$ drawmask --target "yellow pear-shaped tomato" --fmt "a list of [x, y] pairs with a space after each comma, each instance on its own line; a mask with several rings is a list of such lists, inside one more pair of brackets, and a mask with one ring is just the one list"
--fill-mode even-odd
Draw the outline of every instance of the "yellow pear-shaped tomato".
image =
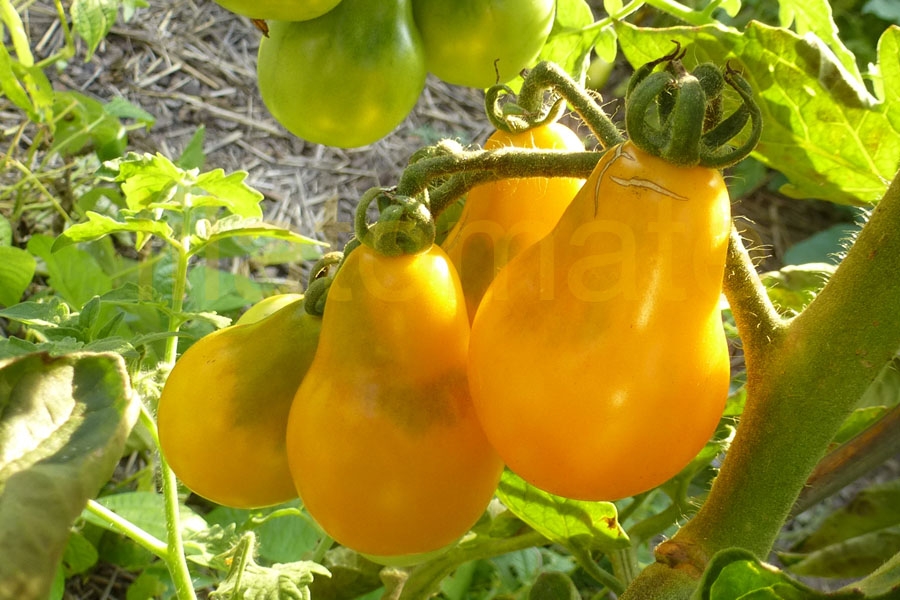
[[473, 400], [486, 434], [509, 467], [532, 484], [557, 495], [588, 500], [613, 500], [649, 490], [677, 474], [702, 448], [717, 426], [729, 387], [729, 357], [719, 307], [730, 221], [730, 202], [721, 174], [713, 169], [676, 167], [627, 143], [608, 151], [551, 233], [519, 254], [497, 275], [481, 302], [472, 327], [469, 361], [469, 377]]
[[363, 553], [384, 557], [424, 553], [439, 549], [457, 540], [476, 522], [492, 499], [503, 465], [486, 439], [472, 408], [466, 375], [469, 327], [458, 277], [443, 251], [436, 246], [420, 254], [386, 257], [363, 245], [348, 254], [328, 291], [318, 352], [295, 398], [288, 422], [287, 443], [290, 466], [298, 491], [309, 513], [334, 540]]
[[315, 354], [321, 319], [305, 312], [301, 298], [260, 320], [221, 329], [198, 340], [177, 361], [166, 382], [159, 401], [157, 419], [162, 453], [175, 473], [187, 487], [197, 494], [222, 505], [241, 508], [252, 508], [276, 504], [297, 497], [290, 474], [285, 446], [285, 425], [294, 395]]
[[[466, 300], [468, 313], [471, 320], [484, 293], [498, 271], [514, 256], [549, 233], [585, 181], [577, 178], [514, 178], [500, 180], [474, 187], [468, 194], [459, 220], [447, 236], [442, 245], [459, 273]], [[580, 138], [570, 129], [556, 121], [518, 133], [495, 131], [483, 146], [487, 151], [510, 146], [551, 150], [584, 151], [584, 146]]]

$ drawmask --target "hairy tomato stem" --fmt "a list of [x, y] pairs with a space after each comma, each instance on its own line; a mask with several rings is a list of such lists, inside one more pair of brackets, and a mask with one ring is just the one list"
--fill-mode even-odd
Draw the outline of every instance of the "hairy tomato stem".
[[[830, 441], [859, 398], [900, 346], [900, 317], [895, 310], [900, 303], [900, 287], [896, 279], [900, 261], [900, 175], [894, 181], [834, 275], [811, 304], [788, 324], [775, 318], [754, 277], [746, 273], [727, 287], [747, 355], [748, 399], [737, 434], [707, 500], [695, 518], [686, 524], [667, 545], [690, 557], [697, 568], [719, 550], [737, 546], [765, 558], [810, 474], [825, 452]], [[748, 270], [749, 258], [742, 258], [736, 265], [734, 253], [730, 254], [731, 277]], [[694, 548], [696, 552], [684, 553], [684, 548]]]
[[704, 506], [673, 538], [656, 549], [657, 561], [638, 577], [623, 599], [688, 598], [712, 554], [730, 547], [744, 548], [765, 559], [799, 494], [844, 419], [886, 363], [893, 358], [900, 344], [900, 288], [895, 277], [900, 265], [900, 173], [897, 175], [839, 268], [813, 302], [791, 322], [782, 321], [774, 311], [737, 236], [733, 233], [725, 285], [747, 356], [748, 399], [737, 433]]
[[[495, 150], [462, 150], [449, 154], [423, 159], [408, 166], [402, 174], [396, 190], [396, 194], [412, 197], [422, 194], [432, 182], [455, 176], [472, 179], [473, 185], [506, 178], [537, 177], [568, 177], [587, 178], [599, 160], [603, 153], [595, 151], [573, 152], [558, 150], [539, 150], [507, 147]], [[430, 212], [436, 217], [457, 198], [471, 187], [464, 179], [461, 184], [454, 184], [454, 194], [440, 194], [430, 199]], [[440, 188], [451, 185], [451, 181], [445, 181]]]

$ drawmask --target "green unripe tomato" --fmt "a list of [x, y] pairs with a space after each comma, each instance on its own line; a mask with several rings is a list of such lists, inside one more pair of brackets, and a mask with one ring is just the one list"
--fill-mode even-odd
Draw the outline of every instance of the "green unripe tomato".
[[341, 0], [214, 0], [229, 11], [255, 19], [268, 19], [290, 21], [303, 21], [318, 17], [326, 13], [338, 5]]
[[484, 88], [513, 79], [522, 69], [531, 65], [538, 56], [552, 28], [555, 14], [555, 0], [413, 0], [414, 18], [425, 45], [427, 70], [444, 81], [452, 84]]
[[316, 19], [299, 22], [269, 21], [269, 37], [261, 39], [258, 58], [258, 81], [261, 97], [271, 113], [288, 131], [307, 141], [331, 146], [348, 148], [367, 145], [387, 135], [410, 113], [424, 87], [426, 74], [421, 38], [413, 23], [410, 0], [377, 1], [363, 0], [344, 0], [333, 10]]

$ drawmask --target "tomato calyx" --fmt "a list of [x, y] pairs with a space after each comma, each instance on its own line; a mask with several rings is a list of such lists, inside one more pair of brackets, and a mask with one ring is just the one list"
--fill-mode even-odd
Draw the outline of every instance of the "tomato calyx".
[[[709, 63], [700, 64], [689, 72], [681, 62], [685, 53], [678, 43], [673, 51], [638, 68], [629, 83], [625, 97], [627, 133], [632, 142], [641, 149], [678, 166], [701, 166], [711, 168], [723, 168], [739, 162], [753, 150], [761, 135], [761, 114], [750, 87], [739, 71], [728, 65], [723, 69]], [[728, 116], [723, 115], [723, 94], [729, 87], [740, 99], [740, 105]], [[744, 140], [733, 146], [731, 141], [742, 136]], [[743, 132], [749, 124], [749, 133], [743, 137]]]
[[[416, 254], [428, 250], [433, 244], [435, 237], [435, 224], [428, 206], [427, 193], [423, 193], [421, 197], [412, 197], [396, 193], [394, 189], [376, 187], [368, 190], [361, 198], [355, 214], [355, 234], [358, 241], [386, 256], [397, 256], [407, 254]], [[378, 219], [373, 223], [368, 223], [368, 210], [371, 204], [377, 201], [380, 213]]]

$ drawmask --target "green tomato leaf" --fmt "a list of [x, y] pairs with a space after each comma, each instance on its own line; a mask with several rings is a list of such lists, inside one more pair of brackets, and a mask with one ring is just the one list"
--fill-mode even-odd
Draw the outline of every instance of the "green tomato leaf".
[[551, 541], [568, 547], [593, 548], [607, 551], [627, 547], [629, 543], [627, 536], [617, 519], [616, 505], [609, 502], [590, 502], [567, 499], [547, 493], [529, 484], [507, 469], [502, 475], [497, 494], [502, 503], [516, 516]]
[[57, 327], [68, 321], [71, 315], [71, 309], [57, 297], [53, 296], [37, 301], [28, 301], [16, 304], [4, 309], [0, 310], [0, 316], [15, 321], [28, 325], [40, 327]]
[[872, 406], [855, 409], [847, 418], [843, 423], [833, 439], [831, 444], [842, 444], [848, 441], [880, 420], [888, 411], [887, 407], [881, 406]]
[[[792, 550], [796, 552], [810, 552], [832, 546], [859, 536], [900, 525], [900, 513], [897, 509], [900, 505], [900, 479], [885, 483], [872, 485], [858, 493], [851, 502], [833, 513], [823, 521], [817, 530]], [[900, 550], [900, 548], [891, 552], [889, 556]]]
[[857, 407], [883, 406], [893, 406], [900, 402], [900, 355], [898, 355], [884, 367], [863, 395]]
[[32, 255], [19, 248], [4, 246], [0, 246], [0, 305], [11, 306], [18, 302], [31, 282], [36, 268], [36, 262]]
[[740, 10], [742, 5], [742, 0], [724, 0], [719, 4], [719, 8], [721, 9], [732, 18], [736, 16]]
[[244, 181], [248, 172], [240, 171], [225, 175], [222, 168], [201, 174], [196, 180], [194, 185], [202, 192], [196, 192], [192, 200], [194, 206], [221, 206], [227, 208], [230, 213], [246, 218], [262, 218], [262, 210], [259, 204], [263, 197], [261, 193], [246, 185]]
[[16, 106], [27, 113], [30, 120], [34, 122], [39, 122], [39, 116], [25, 88], [20, 81], [16, 73], [16, 67], [19, 66], [10, 55], [5, 45], [0, 45], [0, 92]]
[[863, 597], [857, 592], [826, 594], [818, 592], [794, 580], [773, 566], [761, 562], [749, 551], [738, 548], [731, 548], [719, 552], [711, 559], [697, 589], [691, 600], [814, 600], [818, 599], [849, 600], [854, 599], [859, 600]]
[[212, 223], [202, 220], [197, 223], [192, 254], [200, 253], [208, 245], [233, 237], [259, 237], [280, 240], [300, 244], [311, 244], [323, 246], [327, 246], [326, 243], [296, 233], [288, 229], [261, 221], [257, 218], [243, 218], [237, 215], [231, 215]]
[[102, 106], [105, 113], [118, 119], [131, 119], [136, 121], [144, 126], [148, 129], [155, 124], [156, 118], [150, 113], [120, 96], [117, 96]]
[[264, 195], [245, 184], [247, 172], [237, 171], [226, 175], [222, 169], [199, 173], [197, 168], [183, 169], [161, 154], [154, 155], [130, 153], [121, 159], [106, 162], [100, 174], [102, 178], [121, 183], [128, 207], [136, 213], [148, 208], [172, 210], [182, 212], [187, 208], [200, 206], [223, 207], [233, 214], [245, 218], [262, 218], [262, 210], [259, 204]]
[[858, 82], [862, 83], [862, 79], [857, 66], [855, 56], [843, 43], [838, 36], [838, 28], [834, 21], [831, 5], [827, 0], [779, 0], [779, 19], [781, 26], [786, 28], [792, 25], [798, 34], [803, 36], [810, 32], [825, 42], [840, 62], [846, 71], [855, 77]]
[[898, 588], [900, 588], [900, 552], [892, 557], [880, 567], [868, 576], [853, 585], [853, 588], [865, 594], [867, 598], [876, 598], [886, 600], [896, 595]]
[[790, 265], [802, 265], [808, 263], [830, 263], [836, 265], [840, 263], [861, 228], [859, 225], [848, 223], [839, 223], [816, 233], [788, 248], [785, 252], [783, 258], [784, 263]]
[[186, 305], [186, 310], [198, 312], [202, 311], [229, 312], [260, 301], [263, 297], [262, 288], [259, 283], [248, 277], [199, 264], [189, 272], [188, 279], [190, 287], [190, 293]]
[[54, 92], [51, 84], [41, 69], [35, 66], [26, 66], [12, 58], [5, 46], [0, 46], [0, 89], [12, 102], [26, 113], [31, 121], [35, 123], [46, 123], [52, 120], [52, 104]]
[[96, 547], [82, 534], [78, 532], [73, 532], [69, 538], [63, 556], [62, 563], [65, 569], [66, 577], [85, 572], [97, 563], [99, 556]]
[[85, 60], [89, 61], [99, 45], [109, 32], [116, 20], [119, 4], [118, 0], [73, 0], [70, 10], [74, 29], [78, 35], [84, 39], [88, 46], [88, 52]]
[[53, 141], [52, 150], [64, 155], [72, 155], [78, 153], [90, 141], [99, 158], [103, 160], [119, 157], [127, 144], [127, 132], [118, 117], [111, 114], [106, 110], [106, 106], [100, 102], [75, 91], [56, 91], [53, 107]]
[[872, 14], [885, 21], [900, 25], [900, 5], [892, 0], [868, 0], [862, 8], [862, 14]]
[[125, 600], [157, 600], [161, 598], [176, 598], [175, 587], [164, 564], [160, 562], [156, 562], [143, 569], [137, 577], [129, 584]]
[[215, 524], [201, 531], [188, 533], [184, 538], [185, 554], [188, 559], [197, 564], [223, 571], [227, 571], [228, 567], [223, 557], [233, 548], [238, 538], [236, 531], [237, 527], [235, 523], [231, 523], [226, 526]]
[[756, 158], [787, 176], [789, 183], [781, 190], [792, 197], [822, 199], [845, 204], [877, 203], [896, 171], [900, 145], [900, 104], [885, 100], [896, 96], [900, 78], [886, 79], [900, 73], [900, 27], [891, 27], [882, 36], [879, 55], [884, 97], [872, 97], [858, 79], [848, 72], [824, 43], [812, 33], [802, 36], [788, 30], [751, 22], [742, 33], [719, 25], [649, 29], [618, 22], [616, 26], [620, 44], [628, 60], [637, 66], [671, 52], [673, 39], [687, 49], [686, 65], [691, 68], [695, 62], [730, 63], [741, 70], [755, 92], [763, 116], [763, 133], [755, 152]]
[[528, 596], [529, 600], [581, 600], [581, 596], [571, 578], [564, 573], [556, 571], [548, 571], [540, 574], [536, 579], [532, 586]]
[[139, 406], [137, 398], [131, 391], [124, 361], [118, 355], [79, 353], [55, 358], [45, 354], [34, 354], [0, 362], [0, 557], [0, 597], [24, 600], [45, 600], [66, 547], [70, 528], [89, 498], [93, 497], [110, 477], [122, 453], [127, 437], [137, 418]]
[[92, 241], [102, 238], [112, 233], [125, 232], [134, 232], [140, 235], [135, 242], [137, 249], [141, 248], [151, 236], [156, 235], [164, 239], [172, 239], [173, 229], [164, 221], [145, 218], [127, 217], [120, 221], [102, 214], [91, 211], [86, 212], [89, 221], [73, 225], [57, 237], [52, 246], [52, 252], [56, 253], [60, 250], [77, 243]]
[[120, 182], [127, 206], [131, 210], [135, 212], [157, 205], [166, 208], [182, 210], [183, 206], [176, 201], [166, 201], [173, 195], [177, 184], [186, 185], [190, 183], [189, 174], [179, 168], [163, 155], [128, 153], [125, 157], [105, 162], [97, 176], [111, 181]]
[[297, 510], [268, 519], [255, 529], [259, 539], [259, 556], [271, 563], [289, 562], [294, 558], [305, 555], [314, 550], [322, 535], [320, 529], [301, 511]]
[[145, 8], [149, 7], [149, 3], [145, 0], [121, 0], [123, 11], [123, 19], [126, 23], [130, 21], [138, 8]]
[[[27, 33], [21, 18], [11, 2], [0, 2], [0, 21], [5, 25], [17, 56], [20, 63], [28, 67], [33, 66], [34, 62]], [[5, 43], [3, 52], [7, 52]]]
[[788, 265], [777, 271], [763, 273], [760, 278], [770, 298], [780, 312], [788, 314], [799, 314], [815, 297], [819, 290], [823, 287], [834, 272], [836, 267], [832, 264], [816, 262], [796, 265]]
[[0, 247], [12, 246], [12, 227], [8, 219], [2, 215], [0, 215]]
[[103, 294], [112, 288], [112, 279], [104, 273], [94, 258], [88, 253], [73, 247], [66, 247], [54, 252], [53, 247], [55, 241], [53, 237], [43, 234], [32, 236], [28, 243], [27, 248], [30, 253], [42, 259], [46, 266], [49, 277], [49, 284], [57, 293], [73, 307], [81, 307], [94, 296]]
[[900, 55], [900, 27], [893, 26], [886, 30], [879, 40], [877, 48], [879, 62], [874, 73], [881, 76], [876, 79], [876, 90], [881, 101], [888, 121], [895, 131], [900, 130], [900, 59], [896, 58]]
[[203, 144], [205, 139], [205, 127], [201, 125], [195, 132], [179, 157], [176, 164], [183, 169], [201, 168], [205, 162], [206, 158], [203, 148]]
[[577, 81], [584, 82], [587, 70], [589, 57], [596, 40], [599, 36], [598, 32], [586, 28], [595, 21], [590, 7], [585, 0], [558, 0], [555, 20], [550, 34], [539, 56], [539, 61], [550, 61], [559, 65]]
[[610, 15], [616, 14], [622, 10], [624, 5], [623, 0], [603, 0], [603, 6], [606, 13]]
[[[362, 600], [362, 595], [384, 587], [379, 575], [382, 569], [382, 565], [372, 562], [346, 547], [338, 546], [327, 551], [322, 563], [331, 574], [330, 578], [317, 577], [310, 586], [311, 595], [314, 600], [341, 600], [347, 598]], [[382, 598], [380, 592], [377, 597]]]
[[264, 567], [257, 564], [253, 556], [255, 537], [252, 532], [248, 532], [241, 539], [229, 555], [232, 566], [226, 578], [210, 596], [210, 600], [236, 600], [244, 598], [253, 598], [263, 600], [309, 600], [310, 596], [308, 588], [316, 576], [330, 577], [330, 572], [323, 566], [310, 561], [301, 561]]
[[857, 536], [822, 548], [806, 554], [779, 553], [779, 557], [786, 566], [787, 570], [796, 575], [829, 578], [854, 578], [864, 576], [878, 568], [889, 558], [900, 551], [900, 524]]

